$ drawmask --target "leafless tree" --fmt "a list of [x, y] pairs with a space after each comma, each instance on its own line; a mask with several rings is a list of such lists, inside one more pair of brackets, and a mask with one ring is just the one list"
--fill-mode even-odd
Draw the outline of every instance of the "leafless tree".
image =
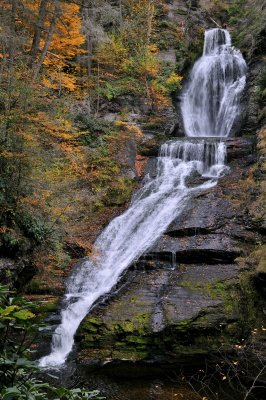
[[230, 355], [222, 351], [219, 352], [219, 359], [214, 368], [207, 363], [204, 369], [200, 370], [189, 379], [189, 386], [199, 395], [201, 399], [205, 397], [208, 399], [219, 400], [242, 398], [244, 400], [262, 400], [263, 397], [259, 397], [258, 393], [265, 393], [266, 387], [266, 368], [265, 359], [261, 353], [255, 348], [253, 344], [241, 345], [234, 347]]

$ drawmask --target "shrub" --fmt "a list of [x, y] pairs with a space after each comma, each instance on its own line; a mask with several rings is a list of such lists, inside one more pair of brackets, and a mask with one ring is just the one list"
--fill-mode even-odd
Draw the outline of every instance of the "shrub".
[[78, 388], [72, 389], [54, 387], [36, 378], [36, 374], [39, 370], [37, 363], [30, 358], [33, 351], [31, 347], [39, 328], [40, 329], [44, 327], [36, 323], [36, 318], [34, 313], [32, 312], [33, 304], [19, 297], [12, 297], [8, 287], [0, 285], [0, 332], [2, 339], [0, 342], [0, 400], [18, 400], [27, 399], [36, 400], [40, 399], [69, 400], [91, 399], [98, 400], [103, 398], [98, 396], [99, 391], [90, 391]]
[[79, 114], [75, 116], [74, 121], [78, 128], [82, 131], [88, 131], [92, 133], [108, 133], [109, 129], [109, 125], [108, 123], [104, 121], [89, 115]]
[[16, 221], [21, 230], [23, 231], [25, 235], [36, 242], [36, 244], [39, 244], [46, 240], [50, 234], [50, 229], [48, 225], [42, 220], [40, 216], [35, 216], [29, 212], [27, 210], [16, 215]]

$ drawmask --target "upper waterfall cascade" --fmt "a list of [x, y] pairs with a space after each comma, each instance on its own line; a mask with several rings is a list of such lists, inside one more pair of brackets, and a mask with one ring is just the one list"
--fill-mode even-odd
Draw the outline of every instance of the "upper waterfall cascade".
[[241, 98], [245, 87], [247, 66], [240, 51], [231, 46], [231, 39], [228, 31], [217, 28], [206, 31], [205, 36], [204, 48], [202, 57], [196, 62], [191, 72], [189, 81], [184, 91], [181, 101], [181, 108], [185, 132], [187, 136], [194, 137], [228, 137], [233, 135], [241, 117]]
[[[74, 344], [74, 336], [81, 322], [98, 298], [109, 292], [115, 285], [124, 271], [145, 252], [149, 250], [166, 230], [169, 225], [184, 209], [193, 196], [216, 185], [218, 178], [223, 175], [228, 168], [225, 166], [226, 146], [222, 140], [201, 138], [201, 136], [213, 136], [215, 123], [221, 119], [220, 110], [223, 100], [231, 111], [225, 110], [221, 112], [229, 118], [229, 114], [233, 121], [225, 123], [223, 133], [215, 136], [228, 136], [239, 110], [238, 94], [243, 90], [244, 80], [245, 63], [240, 53], [232, 49], [228, 32], [215, 29], [205, 33], [204, 58], [210, 57], [210, 65], [215, 65], [215, 72], [212, 68], [206, 69], [208, 62], [204, 60], [204, 68], [199, 66], [202, 61], [199, 60], [192, 75], [196, 81], [191, 83], [184, 96], [182, 108], [184, 121], [188, 126], [188, 136], [197, 136], [197, 139], [169, 141], [162, 145], [157, 162], [157, 169], [155, 179], [147, 175], [143, 186], [133, 197], [130, 207], [120, 216], [111, 221], [95, 242], [94, 249], [94, 256], [85, 260], [76, 267], [67, 284], [67, 292], [65, 296], [65, 307], [61, 312], [61, 322], [53, 334], [51, 353], [39, 360], [39, 364], [44, 367], [60, 365], [64, 363]], [[202, 177], [201, 183], [191, 187], [187, 180], [196, 174]], [[217, 96], [216, 100], [207, 98], [212, 95]], [[196, 70], [200, 70], [200, 76], [197, 77]], [[202, 122], [202, 130], [197, 129]], [[202, 112], [202, 121], [198, 118]], [[223, 79], [215, 81], [218, 76]]]

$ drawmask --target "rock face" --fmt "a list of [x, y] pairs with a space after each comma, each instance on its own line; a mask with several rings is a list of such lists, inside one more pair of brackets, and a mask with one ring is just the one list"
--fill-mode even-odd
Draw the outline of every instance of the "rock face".
[[[221, 179], [217, 186], [194, 198], [178, 218], [172, 222], [165, 233], [149, 252], [142, 257], [123, 280], [127, 281], [107, 303], [99, 304], [84, 321], [77, 335], [80, 361], [84, 363], [112, 361], [135, 361], [164, 363], [174, 362], [180, 365], [188, 365], [193, 360], [194, 365], [202, 361], [202, 356], [213, 354], [220, 349], [230, 349], [233, 343], [246, 336], [256, 320], [256, 303], [258, 299], [252, 290], [251, 265], [244, 261], [253, 248], [255, 242], [262, 239], [253, 222], [248, 208], [257, 194], [251, 177], [250, 166], [252, 162], [252, 151], [246, 149], [247, 140], [236, 139], [228, 142], [230, 163], [230, 171], [227, 176]], [[247, 148], [252, 149], [252, 140]]]

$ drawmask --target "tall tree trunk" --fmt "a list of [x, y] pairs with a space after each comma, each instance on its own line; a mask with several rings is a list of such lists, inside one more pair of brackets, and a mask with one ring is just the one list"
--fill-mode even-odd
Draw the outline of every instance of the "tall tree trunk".
[[45, 17], [46, 15], [46, 7], [48, 0], [41, 0], [40, 5], [38, 17], [36, 24], [34, 35], [31, 47], [30, 54], [31, 57], [30, 64], [32, 68], [35, 63], [39, 49], [40, 45], [41, 35], [43, 30]]
[[97, 98], [96, 113], [96, 117], [98, 117], [99, 110], [100, 106], [100, 67], [99, 60], [97, 60]]
[[9, 113], [11, 109], [11, 102], [12, 84], [14, 77], [15, 72], [14, 69], [15, 56], [16, 38], [16, 22], [17, 4], [17, 0], [11, 0], [11, 19], [10, 28], [11, 34], [9, 40], [9, 50], [8, 71], [7, 93], [8, 94], [7, 99], [8, 99], [6, 107], [7, 113]]
[[11, 22], [10, 27], [11, 33], [9, 49], [10, 56], [9, 54], [10, 61], [10, 65], [13, 66], [14, 60], [15, 48], [16, 30], [16, 22], [17, 4], [17, 0], [11, 0]]
[[[89, 87], [89, 83], [92, 73], [92, 53], [93, 47], [92, 38], [88, 32], [86, 35], [86, 42], [87, 58], [86, 67], [87, 71], [88, 85]], [[85, 21], [89, 20], [89, 2], [85, 0], [84, 2], [83, 0], [83, 8], [82, 13], [83, 11], [83, 17]]]
[[55, 0], [54, 8], [54, 12], [50, 25], [49, 29], [44, 46], [41, 53], [40, 57], [35, 66], [34, 69], [33, 75], [34, 79], [39, 75], [41, 68], [52, 40], [57, 20], [60, 15], [61, 8], [60, 7], [60, 2], [59, 0]]
[[154, 4], [153, 0], [150, 0], [148, 6], [147, 24], [147, 43], [150, 43], [151, 36], [152, 34], [153, 24], [155, 8], [154, 9]]

